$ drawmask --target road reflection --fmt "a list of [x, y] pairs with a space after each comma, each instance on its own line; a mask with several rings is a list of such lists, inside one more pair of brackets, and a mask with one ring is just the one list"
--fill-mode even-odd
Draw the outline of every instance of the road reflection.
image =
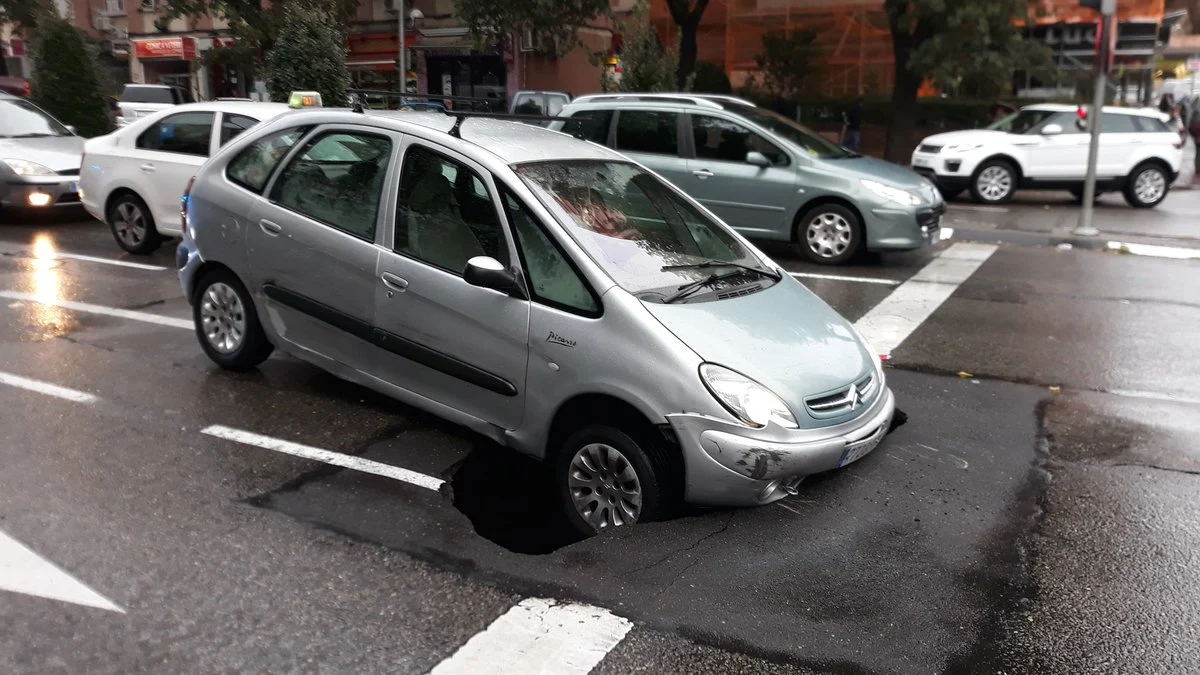
[[75, 321], [65, 309], [49, 304], [65, 299], [66, 281], [61, 269], [62, 262], [57, 255], [57, 249], [53, 236], [42, 233], [35, 236], [32, 247], [32, 257], [24, 261], [23, 265], [29, 273], [25, 289], [36, 297], [37, 302], [25, 303], [25, 312], [29, 326], [39, 331], [41, 338], [57, 337], [68, 333], [75, 325]]

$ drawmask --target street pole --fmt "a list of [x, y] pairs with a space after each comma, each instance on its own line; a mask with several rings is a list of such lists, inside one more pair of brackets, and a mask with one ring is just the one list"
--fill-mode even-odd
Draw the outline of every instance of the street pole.
[[[403, 93], [407, 93], [407, 71], [405, 41], [405, 23], [404, 0], [395, 0], [397, 8], [398, 24], [399, 50], [398, 56], [399, 82], [399, 90]], [[399, 102], [400, 106], [404, 104], [404, 98], [402, 95]]]
[[1101, 129], [1102, 111], [1106, 96], [1108, 61], [1111, 42], [1111, 31], [1115, 29], [1113, 25], [1115, 2], [1105, 2], [1102, 11], [1101, 35], [1097, 38], [1103, 41], [1098, 47], [1093, 102], [1088, 118], [1090, 137], [1087, 171], [1084, 187], [1082, 208], [1078, 225], [1072, 233], [1077, 236], [1096, 236], [1100, 232], [1093, 226], [1094, 204], [1096, 189], [1096, 172]]

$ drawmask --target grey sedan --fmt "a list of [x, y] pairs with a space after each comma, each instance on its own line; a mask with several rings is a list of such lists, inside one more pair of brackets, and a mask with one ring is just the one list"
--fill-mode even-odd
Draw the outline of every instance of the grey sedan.
[[5, 94], [0, 94], [0, 206], [10, 208], [44, 209], [56, 207], [80, 205], [78, 186], [84, 139], [30, 101]]

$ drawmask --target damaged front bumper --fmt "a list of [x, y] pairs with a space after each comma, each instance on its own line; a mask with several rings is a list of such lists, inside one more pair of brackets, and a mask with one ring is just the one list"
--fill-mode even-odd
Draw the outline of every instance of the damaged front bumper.
[[787, 487], [802, 477], [835, 469], [858, 460], [876, 448], [889, 430], [895, 410], [895, 399], [890, 389], [885, 387], [863, 414], [850, 422], [818, 429], [784, 429], [775, 425], [762, 429], [754, 429], [704, 415], [682, 413], [667, 416], [683, 451], [686, 468], [685, 499], [693, 503], [728, 506], [746, 506], [764, 504], [783, 498], [787, 493]]

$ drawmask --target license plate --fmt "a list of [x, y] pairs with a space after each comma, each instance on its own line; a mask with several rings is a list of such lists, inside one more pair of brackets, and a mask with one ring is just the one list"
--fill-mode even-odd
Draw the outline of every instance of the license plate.
[[925, 159], [919, 158], [913, 158], [913, 165], [919, 167], [927, 167], [931, 166], [930, 161]]
[[838, 465], [838, 469], [844, 467], [862, 458], [874, 450], [881, 442], [886, 434], [878, 432], [874, 436], [850, 445], [846, 448]]
[[79, 186], [78, 182], [71, 182], [68, 186], [68, 192], [79, 192]]

